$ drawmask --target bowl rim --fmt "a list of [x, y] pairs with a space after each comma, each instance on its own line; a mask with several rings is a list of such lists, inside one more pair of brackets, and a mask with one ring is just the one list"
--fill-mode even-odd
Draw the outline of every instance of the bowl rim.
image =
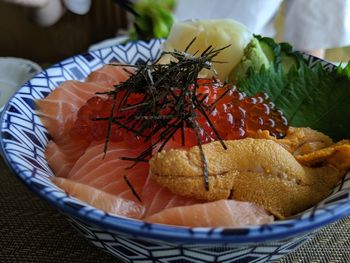
[[[146, 223], [141, 220], [132, 219], [106, 213], [87, 204], [75, 198], [65, 194], [64, 198], [80, 205], [83, 207], [94, 208], [88, 213], [82, 209], [78, 209], [74, 206], [70, 206], [65, 202], [59, 201], [52, 191], [46, 191], [35, 186], [31, 180], [26, 179], [25, 172], [17, 165], [15, 165], [11, 157], [7, 154], [2, 136], [2, 130], [6, 115], [9, 109], [11, 101], [15, 98], [18, 93], [25, 88], [25, 84], [10, 98], [1, 112], [0, 121], [0, 146], [5, 162], [12, 172], [33, 192], [64, 214], [79, 220], [85, 223], [94, 225], [104, 230], [130, 235], [139, 238], [186, 243], [206, 244], [221, 243], [238, 244], [261, 242], [276, 240], [286, 239], [305, 234], [335, 221], [350, 214], [350, 205], [342, 204], [338, 204], [337, 210], [331, 212], [324, 210], [318, 212], [316, 208], [311, 211], [311, 216], [302, 216], [295, 218], [273, 222], [273, 223], [260, 226], [250, 226], [242, 228], [215, 228], [203, 227], [197, 228], [179, 227], [168, 225]], [[63, 66], [67, 60], [82, 55], [76, 55], [59, 62], [51, 67]], [[95, 51], [88, 52], [93, 54], [102, 50], [109, 50], [119, 46], [123, 46], [130, 43], [105, 48]], [[150, 42], [136, 41], [135, 43], [148, 43]], [[162, 44], [162, 40], [150, 40], [157, 41]], [[326, 61], [327, 64], [334, 65]], [[50, 67], [43, 71], [50, 69]]]

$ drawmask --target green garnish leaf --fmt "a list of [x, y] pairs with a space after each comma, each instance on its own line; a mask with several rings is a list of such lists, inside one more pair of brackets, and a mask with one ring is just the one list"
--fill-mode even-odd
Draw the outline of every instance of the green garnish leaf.
[[129, 32], [129, 36], [130, 40], [149, 40], [153, 38], [166, 38], [168, 35], [174, 22], [174, 17], [172, 11], [175, 6], [175, 0], [142, 0], [134, 3], [133, 6], [133, 10], [136, 14], [134, 22], [134, 28]]
[[337, 72], [340, 76], [341, 75], [348, 77], [349, 80], [350, 78], [350, 60], [345, 67], [342, 67], [341, 65], [337, 67]]
[[309, 68], [304, 61], [299, 61], [299, 67], [293, 67], [286, 73], [282, 66], [265, 68], [263, 66], [258, 73], [252, 74], [247, 78], [242, 78], [238, 79], [238, 86], [240, 90], [245, 92], [249, 95], [253, 95], [259, 92], [264, 92], [268, 94], [271, 101], [275, 104], [277, 108], [283, 111], [291, 126], [300, 127], [310, 127], [326, 134], [336, 140], [350, 138], [350, 63], [344, 68], [339, 67], [334, 70], [327, 70], [322, 67], [321, 63], [317, 63], [313, 68]]

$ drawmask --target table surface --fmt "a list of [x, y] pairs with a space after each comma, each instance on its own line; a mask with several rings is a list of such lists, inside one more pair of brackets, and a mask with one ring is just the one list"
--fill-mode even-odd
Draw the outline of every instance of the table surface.
[[[63, 216], [47, 203], [39, 198], [23, 185], [10, 171], [0, 156], [0, 262], [8, 263], [27, 262], [64, 262], [93, 262], [98, 263], [121, 262], [91, 244], [73, 228]], [[312, 238], [303, 246], [278, 262], [350, 262], [350, 217], [347, 217], [322, 229], [316, 236]]]

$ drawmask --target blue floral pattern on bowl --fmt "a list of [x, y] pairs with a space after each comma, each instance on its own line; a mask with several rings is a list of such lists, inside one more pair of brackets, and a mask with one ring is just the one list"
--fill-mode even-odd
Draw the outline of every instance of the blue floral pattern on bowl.
[[[106, 63], [115, 62], [136, 64], [157, 59], [161, 52], [161, 40], [153, 40], [149, 42], [134, 42], [103, 49], [80, 55], [67, 59], [49, 68], [37, 75], [20, 89], [10, 100], [3, 110], [1, 122], [1, 145], [4, 157], [11, 169], [30, 189], [49, 202], [68, 217], [75, 227], [97, 246], [127, 262], [265, 262], [277, 259], [287, 254], [302, 244], [319, 228], [342, 217], [350, 214], [350, 178], [349, 174], [340, 182], [329, 197], [309, 210], [290, 219], [276, 222], [272, 224], [235, 229], [221, 228], [183, 228], [154, 224], [149, 224], [142, 221], [120, 217], [103, 212], [75, 198], [71, 197], [51, 182], [50, 178], [53, 174], [44, 156], [44, 150], [50, 137], [35, 111], [35, 100], [43, 98], [64, 81], [69, 80], [84, 80], [89, 73], [99, 68]], [[305, 56], [311, 68], [318, 59], [310, 56]], [[322, 62], [325, 68], [333, 68], [333, 64]]]

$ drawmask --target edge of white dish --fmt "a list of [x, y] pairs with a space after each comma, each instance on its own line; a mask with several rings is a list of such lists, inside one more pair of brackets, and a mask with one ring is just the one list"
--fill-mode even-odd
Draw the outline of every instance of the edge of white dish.
[[0, 112], [2, 111], [4, 106], [8, 100], [17, 90], [20, 87], [33, 77], [33, 76], [42, 71], [42, 68], [36, 63], [27, 59], [18, 58], [12, 57], [0, 57]]

